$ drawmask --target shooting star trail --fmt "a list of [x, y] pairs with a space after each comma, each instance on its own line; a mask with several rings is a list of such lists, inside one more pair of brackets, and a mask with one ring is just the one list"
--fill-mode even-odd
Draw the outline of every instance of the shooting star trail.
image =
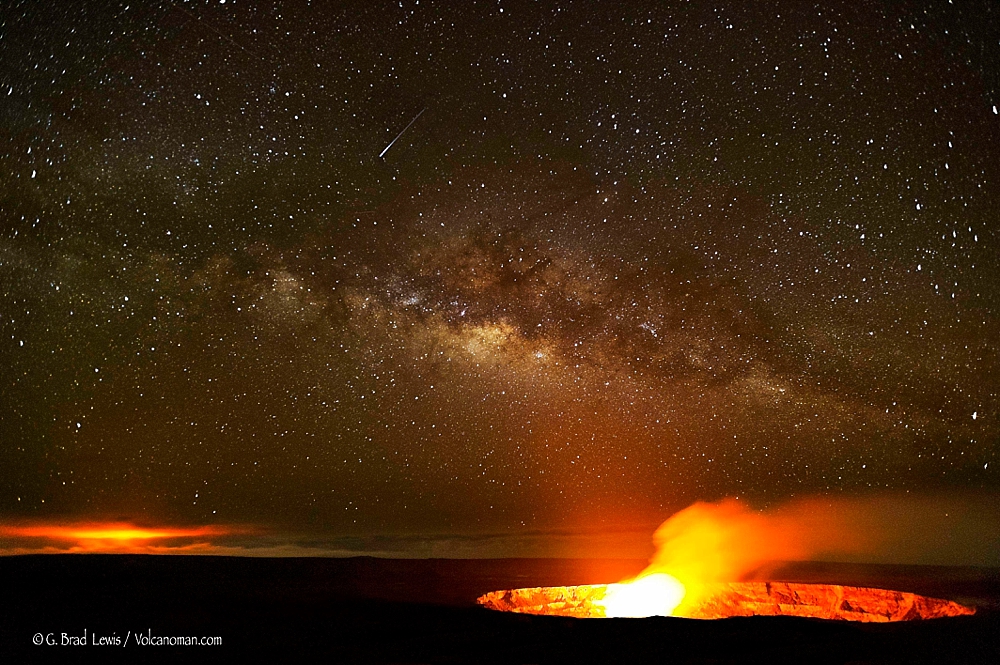
[[416, 121], [420, 116], [426, 109], [426, 106], [417, 114], [403, 130], [399, 132], [396, 136], [383, 150], [379, 155], [381, 159], [384, 155], [392, 146]]

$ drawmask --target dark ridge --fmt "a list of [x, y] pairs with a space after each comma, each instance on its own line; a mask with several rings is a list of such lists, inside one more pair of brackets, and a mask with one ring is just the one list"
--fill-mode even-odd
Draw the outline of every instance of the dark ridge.
[[[1000, 662], [1000, 576], [995, 569], [839, 564], [794, 564], [775, 571], [776, 576], [846, 584], [864, 583], [976, 603], [976, 616], [889, 625], [863, 625], [783, 617], [756, 617], [708, 621], [677, 619], [583, 620], [503, 614], [472, 606], [478, 594], [503, 588], [612, 581], [639, 571], [644, 562], [631, 560], [508, 559], [504, 560], [256, 558], [118, 555], [44, 555], [0, 558], [0, 579], [6, 600], [0, 613], [0, 659], [4, 662], [35, 660], [77, 661], [83, 655], [104, 660], [113, 655], [130, 662], [154, 660], [274, 661], [326, 660], [330, 662], [552, 663], [605, 662], [738, 663], [991, 663]], [[135, 633], [154, 636], [221, 636], [222, 646], [144, 646], [135, 643]], [[124, 646], [94, 645], [102, 638], [123, 640], [132, 635]], [[33, 637], [39, 633], [57, 644], [33, 646]], [[86, 646], [60, 644], [86, 635]]]

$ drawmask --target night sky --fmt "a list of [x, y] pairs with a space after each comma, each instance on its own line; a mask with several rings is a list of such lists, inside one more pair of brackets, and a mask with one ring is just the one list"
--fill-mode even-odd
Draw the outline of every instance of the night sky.
[[1000, 492], [1000, 421], [1000, 10], [994, 2], [693, 3], [641, 2], [278, 2], [176, 0], [172, 2], [19, 2], [0, 16], [0, 521], [115, 519], [148, 524], [235, 525], [346, 549], [413, 548], [436, 539], [496, 543], [554, 534], [651, 528], [692, 501], [737, 497], [763, 507], [803, 496]]

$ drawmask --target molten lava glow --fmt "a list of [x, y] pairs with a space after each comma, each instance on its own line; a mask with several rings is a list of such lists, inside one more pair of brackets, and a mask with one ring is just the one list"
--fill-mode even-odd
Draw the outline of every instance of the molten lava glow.
[[187, 551], [202, 549], [209, 546], [204, 543], [186, 543], [171, 546], [156, 542], [200, 538], [228, 533], [225, 529], [209, 526], [189, 528], [162, 527], [158, 528], [144, 528], [127, 523], [114, 522], [108, 523], [58, 524], [41, 524], [18, 526], [0, 526], [0, 537], [40, 539], [54, 544], [53, 550], [76, 552], [130, 552], [135, 553], [168, 551], [172, 550]]
[[685, 587], [673, 576], [663, 573], [653, 573], [629, 582], [607, 585], [604, 597], [593, 602], [597, 607], [604, 607], [604, 617], [630, 617], [671, 616], [685, 596]]
[[672, 613], [679, 616], [688, 616], [719, 584], [745, 580], [755, 570], [777, 561], [802, 560], [821, 552], [854, 552], [863, 550], [870, 540], [838, 513], [819, 501], [800, 501], [770, 513], [756, 513], [732, 498], [715, 503], [696, 503], [672, 516], [655, 531], [654, 540], [657, 550], [649, 565], [639, 579], [662, 572], [678, 580], [685, 590], [682, 601]]
[[670, 616], [709, 619], [737, 616], [794, 616], [869, 622], [887, 622], [972, 614], [976, 610], [950, 601], [897, 591], [826, 584], [744, 581], [761, 567], [783, 560], [801, 560], [820, 553], [865, 551], [876, 537], [857, 528], [857, 520], [821, 501], [801, 501], [768, 514], [752, 512], [733, 499], [714, 504], [697, 503], [671, 517], [658, 528], [653, 538], [658, 549], [649, 566], [635, 580], [612, 584], [525, 588], [490, 592], [476, 602], [491, 609], [532, 614], [548, 614], [581, 618]]
[[[685, 604], [688, 608], [681, 616], [699, 619], [714, 619], [738, 616], [791, 616], [878, 623], [973, 615], [976, 610], [945, 599], [931, 598], [905, 592], [824, 584], [803, 584], [779, 582], [736, 582], [709, 585], [698, 604]], [[496, 591], [483, 595], [476, 602], [489, 609], [529, 614], [562, 616], [580, 618], [600, 618], [617, 616], [636, 617], [659, 615], [664, 607], [640, 595], [630, 600], [626, 613], [618, 614], [609, 613], [605, 605], [605, 600], [613, 587], [635, 585], [583, 585], [564, 587], [539, 587]], [[648, 589], [654, 595], [660, 591]]]

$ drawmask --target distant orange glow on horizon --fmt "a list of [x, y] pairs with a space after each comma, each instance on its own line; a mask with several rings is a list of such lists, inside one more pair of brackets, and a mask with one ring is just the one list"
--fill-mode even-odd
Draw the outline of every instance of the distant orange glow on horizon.
[[93, 552], [167, 553], [171, 551], [191, 551], [213, 549], [213, 543], [199, 541], [173, 545], [164, 544], [155, 541], [182, 539], [202, 539], [243, 532], [236, 528], [211, 525], [192, 527], [140, 527], [127, 522], [87, 522], [74, 524], [70, 523], [15, 525], [0, 525], [0, 538], [37, 539], [64, 544], [69, 547], [46, 548], [42, 551]]

